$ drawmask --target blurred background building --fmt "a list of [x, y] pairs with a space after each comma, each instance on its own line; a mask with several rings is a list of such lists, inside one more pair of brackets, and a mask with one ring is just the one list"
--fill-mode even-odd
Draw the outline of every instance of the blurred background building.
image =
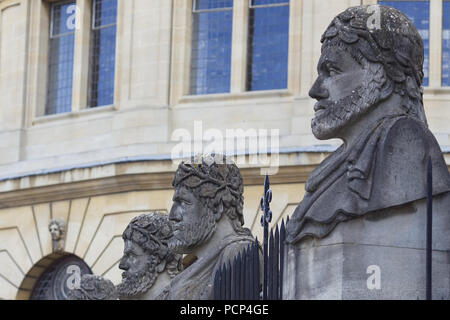
[[[225, 135], [226, 129], [261, 130], [279, 129], [279, 171], [271, 176], [273, 224], [292, 212], [303, 196], [305, 182], [309, 174], [341, 142], [315, 140], [310, 128], [314, 102], [307, 94], [316, 76], [316, 66], [320, 53], [320, 37], [334, 16], [350, 6], [378, 3], [371, 0], [80, 0], [61, 1], [40, 0], [0, 0], [0, 299], [64, 299], [68, 285], [75, 282], [77, 270], [103, 275], [117, 284], [122, 277], [118, 265], [123, 249], [122, 232], [133, 216], [153, 210], [169, 212], [172, 200], [171, 182], [176, 166], [170, 158], [177, 141], [172, 141], [172, 133], [179, 128], [194, 132], [194, 121], [201, 121], [203, 130], [216, 129]], [[446, 160], [450, 165], [450, 0], [424, 1], [379, 1], [400, 9], [412, 19], [423, 38], [425, 46], [424, 102], [429, 125], [440, 144]], [[259, 203], [263, 188], [260, 164], [241, 165], [244, 181], [245, 225], [261, 238]], [[48, 226], [52, 219], [65, 220], [64, 251], [54, 250]], [[240, 156], [246, 159], [248, 150]]]

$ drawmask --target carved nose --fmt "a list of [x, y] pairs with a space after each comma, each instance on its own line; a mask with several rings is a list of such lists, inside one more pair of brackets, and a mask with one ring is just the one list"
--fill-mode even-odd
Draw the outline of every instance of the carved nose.
[[169, 219], [175, 222], [178, 222], [182, 220], [182, 219], [181, 215], [177, 209], [178, 206], [175, 204], [174, 204], [171, 209], [169, 216]]
[[318, 100], [325, 99], [329, 97], [329, 93], [327, 89], [323, 88], [322, 83], [322, 79], [321, 81], [320, 76], [314, 83], [312, 87], [309, 92], [309, 96], [314, 99]]
[[127, 271], [129, 269], [129, 265], [123, 260], [122, 259], [119, 265], [119, 269]]

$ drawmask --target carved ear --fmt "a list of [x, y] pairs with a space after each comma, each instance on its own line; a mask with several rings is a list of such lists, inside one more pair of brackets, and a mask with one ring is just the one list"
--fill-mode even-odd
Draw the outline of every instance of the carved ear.
[[386, 80], [383, 85], [380, 92], [380, 97], [381, 101], [382, 101], [390, 97], [394, 90], [393, 80], [392, 82], [390, 79], [386, 79]]
[[158, 273], [162, 273], [165, 270], [166, 266], [166, 261], [164, 258], [156, 268], [156, 270]]
[[220, 200], [220, 202], [217, 208], [217, 213], [215, 213], [215, 219], [217, 223], [225, 213], [224, 210], [224, 206], [222, 202]]

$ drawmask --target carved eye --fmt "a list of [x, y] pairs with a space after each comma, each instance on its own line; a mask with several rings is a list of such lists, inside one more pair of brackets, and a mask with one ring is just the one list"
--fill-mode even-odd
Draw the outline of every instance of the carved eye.
[[336, 69], [332, 68], [329, 68], [329, 75], [333, 77], [334, 76], [338, 75], [339, 73]]
[[186, 199], [182, 198], [180, 198], [179, 201], [180, 203], [185, 205], [189, 205], [192, 203]]
[[331, 77], [338, 75], [340, 73], [338, 69], [331, 63], [327, 62], [324, 67], [324, 70], [327, 75]]

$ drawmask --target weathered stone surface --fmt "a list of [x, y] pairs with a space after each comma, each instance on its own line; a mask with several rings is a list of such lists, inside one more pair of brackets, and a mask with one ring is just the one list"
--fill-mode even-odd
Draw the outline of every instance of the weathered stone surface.
[[142, 214], [132, 219], [123, 233], [122, 237], [125, 243], [123, 256], [118, 267], [123, 270], [121, 283], [115, 288], [111, 281], [98, 276], [83, 277], [79, 288], [71, 290], [70, 296], [71, 300], [114, 300], [118, 299], [125, 300], [154, 300], [174, 277], [182, 271], [181, 255], [174, 252], [168, 247], [168, 241], [173, 235], [172, 225], [167, 215], [159, 212], [153, 212], [146, 214]]
[[[383, 5], [351, 7], [334, 19], [322, 37], [322, 53], [318, 67], [319, 76], [310, 91], [310, 96], [317, 100], [312, 127], [314, 135], [319, 139], [340, 138], [344, 144], [319, 165], [308, 178], [305, 197], [296, 209], [287, 226], [288, 257], [287, 274], [294, 275], [296, 281], [287, 281], [285, 299], [329, 299], [381, 298], [412, 299], [424, 297], [425, 257], [426, 178], [428, 159], [433, 161], [433, 193], [435, 225], [435, 255], [437, 279], [446, 284], [435, 286], [434, 298], [448, 298], [448, 276], [450, 268], [445, 251], [449, 249], [450, 176], [437, 141], [428, 129], [422, 101], [423, 57], [423, 45], [419, 34], [411, 22], [398, 10]], [[367, 289], [365, 271], [372, 264], [380, 267], [384, 277], [384, 287], [377, 291]], [[379, 24], [372, 23], [376, 14]]]
[[[329, 236], [321, 239], [309, 238], [288, 249], [289, 265], [285, 275], [285, 298], [296, 299], [423, 299], [425, 295], [425, 255], [426, 203], [424, 199], [412, 203], [408, 206], [398, 206], [371, 213], [338, 225]], [[433, 299], [450, 299], [450, 235], [449, 230], [450, 214], [436, 214], [433, 223]], [[367, 282], [371, 275], [367, 273], [370, 266], [377, 266], [380, 271], [380, 289], [368, 289]], [[450, 206], [450, 197], [443, 195], [434, 198], [434, 212], [446, 212]]]
[[68, 296], [69, 300], [118, 300], [119, 298], [117, 291], [115, 287], [111, 281], [104, 278], [100, 276], [92, 275], [83, 275], [81, 279], [80, 286], [78, 289], [71, 290], [68, 292]]
[[198, 159], [193, 159], [189, 162], [184, 162], [179, 165], [173, 183], [175, 189], [174, 202], [169, 216], [174, 225], [174, 235], [170, 240], [169, 245], [175, 252], [190, 255], [195, 262], [173, 279], [158, 299], [179, 300], [208, 300], [213, 299], [213, 286], [215, 273], [223, 264], [231, 260], [242, 250], [250, 245], [254, 240], [249, 230], [243, 227], [243, 187], [242, 178], [238, 168], [234, 163], [227, 163], [224, 156], [204, 156]]
[[153, 213], [140, 215], [132, 220], [125, 230], [122, 237], [125, 243], [124, 254], [118, 267], [123, 270], [122, 281], [117, 287], [117, 289], [121, 299], [146, 300], [151, 300], [158, 296], [163, 288], [169, 283], [170, 279], [175, 277], [182, 270], [181, 259], [181, 255], [174, 252], [168, 247], [168, 243], [173, 234], [172, 225], [169, 221], [168, 216], [162, 213], [155, 212]]

